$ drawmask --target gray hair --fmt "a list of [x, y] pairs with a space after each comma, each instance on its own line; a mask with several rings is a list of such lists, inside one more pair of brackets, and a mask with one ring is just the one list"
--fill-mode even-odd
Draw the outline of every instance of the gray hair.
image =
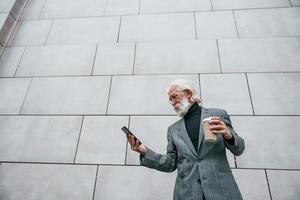
[[192, 84], [188, 81], [184, 79], [177, 79], [170, 83], [167, 89], [167, 92], [168, 94], [172, 86], [176, 86], [176, 90], [178, 91], [182, 91], [187, 90], [191, 91], [192, 95], [190, 99], [192, 101], [190, 102], [195, 102], [200, 103], [201, 101], [200, 97], [198, 95], [196, 90]]

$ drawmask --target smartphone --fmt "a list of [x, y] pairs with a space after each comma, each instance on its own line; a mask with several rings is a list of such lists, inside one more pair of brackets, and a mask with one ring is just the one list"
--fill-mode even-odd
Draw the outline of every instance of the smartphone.
[[[123, 126], [121, 129], [126, 135], [130, 134], [134, 136], [135, 141], [137, 141], [138, 139], [127, 127]], [[142, 144], [139, 139], [139, 146], [140, 145]]]

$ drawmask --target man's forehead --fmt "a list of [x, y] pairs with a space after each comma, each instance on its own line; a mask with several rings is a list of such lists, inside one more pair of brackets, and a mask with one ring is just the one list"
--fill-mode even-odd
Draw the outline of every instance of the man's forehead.
[[174, 85], [173, 84], [170, 88], [170, 89], [168, 93], [170, 95], [178, 91], [177, 90], [176, 88], [178, 88]]

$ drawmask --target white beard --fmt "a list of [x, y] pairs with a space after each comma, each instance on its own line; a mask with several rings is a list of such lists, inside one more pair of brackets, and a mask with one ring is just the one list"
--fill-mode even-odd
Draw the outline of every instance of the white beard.
[[183, 100], [178, 104], [180, 104], [179, 107], [174, 107], [174, 109], [178, 116], [183, 117], [188, 111], [191, 105], [190, 104], [190, 103], [187, 98], [183, 98]]

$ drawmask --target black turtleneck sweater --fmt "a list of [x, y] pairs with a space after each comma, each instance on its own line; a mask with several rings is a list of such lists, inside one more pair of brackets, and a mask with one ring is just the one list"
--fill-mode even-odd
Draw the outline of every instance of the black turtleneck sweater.
[[190, 108], [187, 113], [184, 117], [185, 124], [187, 132], [189, 136], [196, 151], [197, 153], [198, 147], [199, 133], [201, 117], [201, 107], [198, 103], [194, 103]]

